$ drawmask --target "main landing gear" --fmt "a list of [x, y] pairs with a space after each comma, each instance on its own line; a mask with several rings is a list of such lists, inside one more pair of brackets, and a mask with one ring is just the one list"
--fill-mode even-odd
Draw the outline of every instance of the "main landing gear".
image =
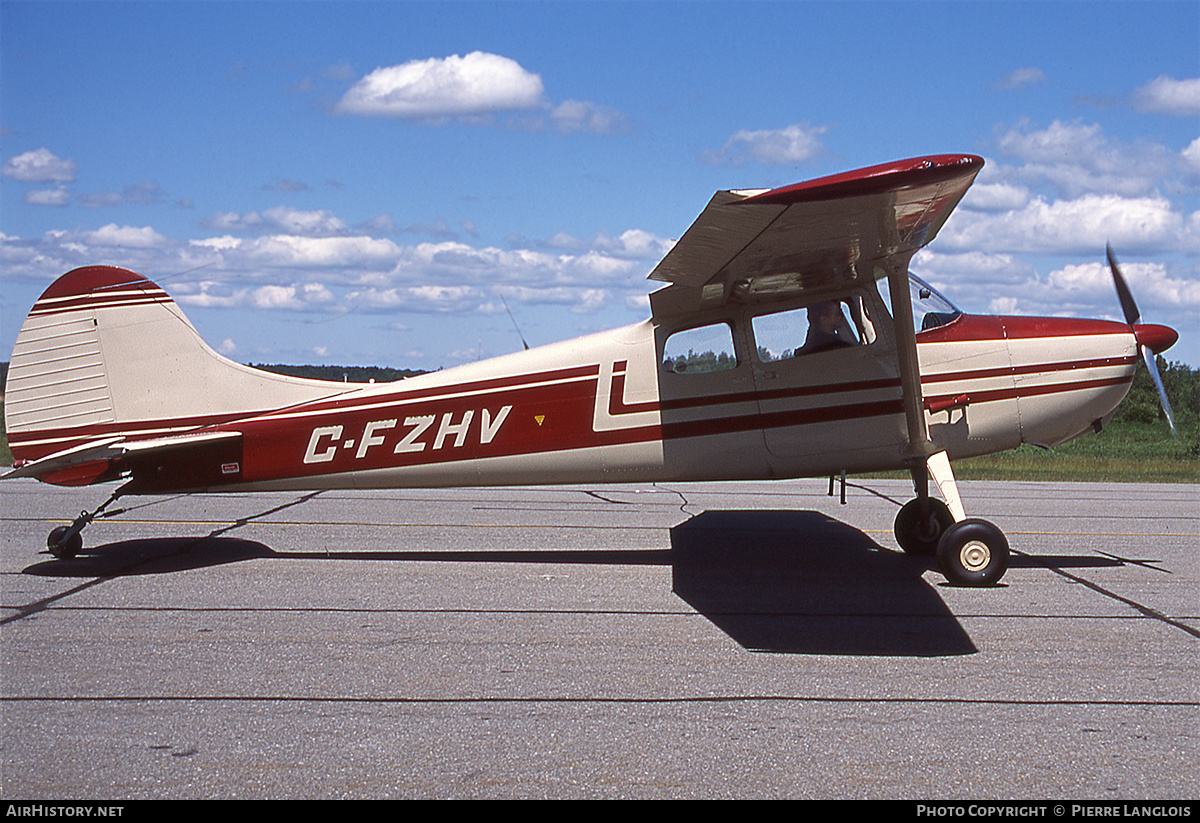
[[[943, 573], [952, 585], [971, 587], [988, 587], [996, 585], [1008, 568], [1010, 553], [1006, 538], [998, 528], [989, 522], [964, 516], [948, 461], [942, 452], [922, 462], [926, 464], [912, 470], [917, 497], [902, 507], [895, 520], [894, 531], [898, 543], [905, 552], [917, 556], [936, 557]], [[947, 499], [946, 503], [929, 496], [928, 476], [933, 477]]]
[[47, 551], [57, 559], [72, 559], [82, 550], [83, 542], [81, 534], [82, 530], [96, 518], [102, 516], [110, 516], [118, 514], [124, 510], [115, 510], [104, 515], [106, 508], [119, 498], [124, 490], [123, 486], [114, 492], [104, 503], [92, 512], [82, 511], [70, 526], [59, 526], [52, 530], [47, 537]]

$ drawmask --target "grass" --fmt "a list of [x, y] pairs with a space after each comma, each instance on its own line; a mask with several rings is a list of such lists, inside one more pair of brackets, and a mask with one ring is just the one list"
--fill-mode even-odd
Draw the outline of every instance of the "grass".
[[1086, 442], [1100, 438], [1086, 436], [1051, 451], [1025, 445], [1009, 452], [957, 461], [954, 466], [955, 478], [963, 479], [1100, 482], [1200, 483], [1200, 461], [1185, 448], [1174, 443], [1168, 434], [1154, 440], [1125, 445], [1108, 442]]

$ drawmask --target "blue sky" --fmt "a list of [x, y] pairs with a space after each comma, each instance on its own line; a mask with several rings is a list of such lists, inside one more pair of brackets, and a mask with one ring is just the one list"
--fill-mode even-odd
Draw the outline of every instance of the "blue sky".
[[8, 353], [29, 306], [55, 277], [81, 264], [104, 263], [131, 267], [164, 285], [213, 347], [242, 362], [367, 364], [436, 369], [521, 348], [505, 303], [533, 346], [640, 320], [648, 315], [646, 276], [718, 189], [774, 186], [905, 157], [950, 152], [979, 153], [988, 165], [936, 241], [913, 265], [966, 311], [1117, 317], [1120, 311], [1104, 263], [1105, 242], [1113, 242], [1145, 319], [1174, 325], [1183, 337], [1167, 357], [1200, 366], [1200, 3], [1191, 2], [506, 3], [302, 2], [81, 3], [0, 1], [0, 348]]

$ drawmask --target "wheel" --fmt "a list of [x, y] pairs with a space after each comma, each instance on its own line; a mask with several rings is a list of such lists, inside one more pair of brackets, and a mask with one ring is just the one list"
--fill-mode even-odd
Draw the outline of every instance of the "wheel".
[[75, 557], [82, 548], [83, 543], [81, 534], [77, 532], [64, 542], [64, 538], [71, 529], [66, 526], [61, 526], [52, 530], [47, 539], [47, 546], [50, 553], [55, 557], [61, 559], [70, 559]]
[[895, 520], [894, 531], [898, 544], [906, 553], [918, 556], [932, 556], [936, 554], [941, 536], [955, 523], [954, 518], [944, 502], [931, 497], [928, 501], [931, 518], [923, 522], [919, 498], [911, 500], [902, 507]]
[[940, 566], [948, 581], [955, 586], [982, 587], [994, 586], [1001, 578], [1008, 568], [1010, 552], [1006, 538], [997, 527], [986, 521], [975, 519], [967, 519], [953, 525], [945, 531], [938, 545], [937, 554]]

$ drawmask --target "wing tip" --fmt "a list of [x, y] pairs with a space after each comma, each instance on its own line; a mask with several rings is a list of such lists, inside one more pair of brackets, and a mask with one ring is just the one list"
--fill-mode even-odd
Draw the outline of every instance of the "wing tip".
[[789, 204], [874, 194], [907, 186], [928, 184], [959, 178], [973, 178], [985, 164], [983, 157], [967, 154], [945, 154], [909, 158], [813, 179], [751, 195], [738, 203]]

